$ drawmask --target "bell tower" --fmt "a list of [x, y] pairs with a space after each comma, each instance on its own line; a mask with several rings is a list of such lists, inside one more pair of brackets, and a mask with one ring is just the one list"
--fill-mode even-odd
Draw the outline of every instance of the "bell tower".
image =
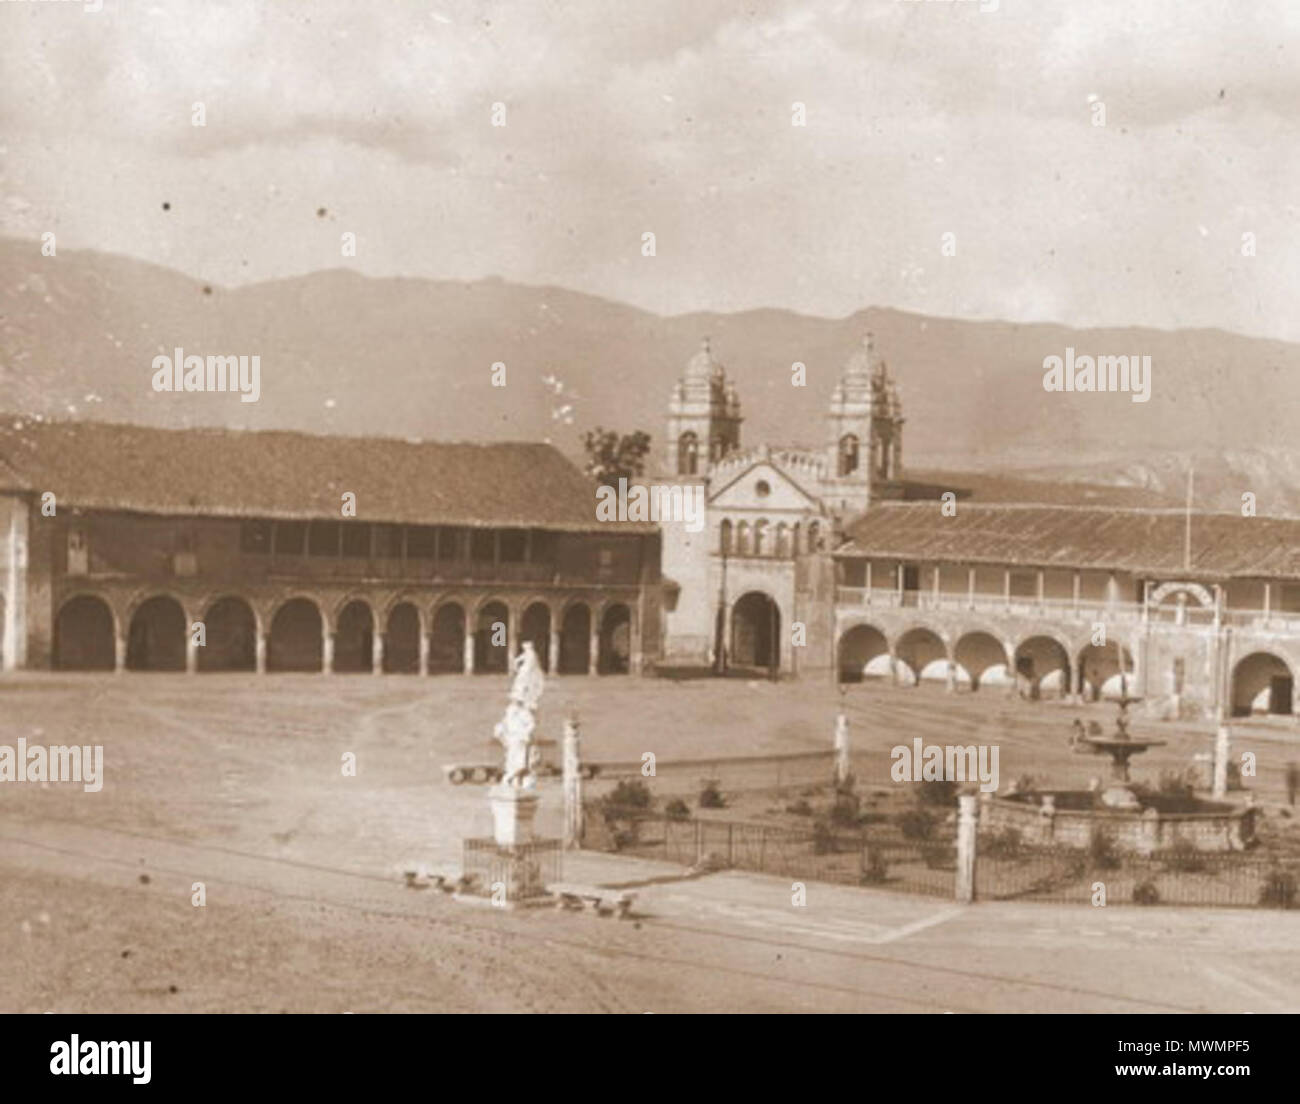
[[891, 483], [901, 480], [902, 426], [901, 402], [885, 363], [876, 353], [873, 334], [869, 332], [845, 365], [831, 398], [828, 415], [827, 472], [823, 493], [829, 507], [843, 516], [862, 512]]
[[675, 385], [669, 405], [665, 443], [664, 471], [681, 476], [705, 476], [711, 465], [739, 446], [741, 417], [739, 400], [733, 384], [727, 383], [724, 366], [713, 357], [709, 340], [705, 337], [698, 352], [688, 362], [682, 379]]

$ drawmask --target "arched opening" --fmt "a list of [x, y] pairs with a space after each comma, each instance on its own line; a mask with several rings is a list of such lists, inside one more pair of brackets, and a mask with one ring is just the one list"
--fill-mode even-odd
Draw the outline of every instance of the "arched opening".
[[374, 625], [373, 614], [368, 604], [361, 600], [353, 600], [342, 609], [337, 620], [334, 650], [334, 671], [340, 673], [372, 672], [373, 668], [373, 645]]
[[753, 550], [755, 556], [764, 556], [767, 550], [768, 526], [766, 519], [759, 519], [753, 525]]
[[745, 556], [749, 555], [751, 550], [750, 541], [750, 525], [746, 522], [742, 521], [737, 524], [736, 531], [736, 553], [740, 556]]
[[698, 436], [693, 432], [687, 431], [680, 436], [678, 442], [678, 460], [677, 469], [679, 474], [696, 475], [698, 468]]
[[114, 619], [109, 606], [101, 599], [90, 596], [78, 596], [62, 606], [56, 619], [55, 634], [55, 668], [62, 670], [113, 670], [115, 665]]
[[419, 672], [420, 624], [419, 613], [415, 606], [408, 602], [402, 602], [395, 606], [389, 613], [385, 629], [383, 667], [385, 673], [412, 674]]
[[941, 637], [935, 631], [922, 627], [915, 627], [907, 631], [896, 641], [895, 650], [899, 680], [902, 685], [918, 685], [922, 679], [947, 679], [947, 650]]
[[561, 629], [559, 668], [560, 674], [588, 674], [590, 667], [591, 612], [585, 604], [577, 603], [569, 607], [564, 614]]
[[204, 615], [205, 645], [197, 649], [198, 671], [203, 672], [234, 671], [254, 671], [256, 667], [256, 620], [252, 610], [244, 600], [231, 596], [222, 598], [212, 604]]
[[1135, 666], [1132, 654], [1127, 648], [1123, 648], [1123, 665], [1124, 679], [1121, 679], [1119, 655], [1113, 643], [1104, 646], [1089, 644], [1078, 653], [1078, 676], [1081, 684], [1080, 691], [1086, 701], [1097, 701], [1103, 697], [1119, 699], [1123, 688], [1132, 693], [1136, 688]]
[[535, 602], [526, 609], [522, 618], [520, 627], [521, 641], [531, 641], [543, 671], [550, 671], [550, 646], [551, 616], [549, 607], [545, 603]]
[[721, 522], [720, 529], [720, 548], [723, 555], [729, 555], [732, 551], [732, 542], [733, 538], [732, 525], [731, 520], [725, 519]]
[[790, 553], [789, 540], [789, 530], [784, 522], [779, 522], [776, 526], [775, 530], [774, 545], [774, 555], [780, 558], [784, 558], [788, 557]]
[[870, 625], [856, 625], [841, 636], [837, 651], [838, 678], [841, 683], [855, 683], [864, 681], [868, 677], [878, 677], [888, 671], [888, 664], [884, 663], [884, 673], [879, 670], [880, 664], [875, 664], [875, 670], [868, 670], [879, 657], [888, 657], [888, 646], [886, 638], [880, 630]]
[[735, 667], [777, 669], [780, 661], [780, 613], [776, 602], [764, 593], [755, 591], [746, 594], [737, 600], [732, 609], [731, 665]]
[[968, 685], [972, 692], [977, 691], [985, 682], [1004, 684], [1010, 681], [1005, 649], [1001, 641], [989, 632], [976, 630], [964, 634], [958, 639], [954, 654], [957, 667], [956, 677], [959, 685]]
[[431, 673], [464, 673], [466, 622], [465, 611], [459, 604], [452, 602], [440, 605], [434, 616], [431, 633], [429, 666]]
[[1234, 666], [1232, 681], [1232, 712], [1234, 716], [1246, 716], [1252, 714], [1289, 714], [1293, 712], [1293, 676], [1290, 668], [1284, 660], [1272, 653], [1258, 652], [1246, 656]]
[[849, 475], [857, 470], [859, 463], [859, 440], [855, 435], [847, 434], [840, 439], [839, 446], [839, 454], [838, 473], [841, 477]]
[[273, 618], [268, 642], [267, 671], [294, 672], [320, 672], [323, 666], [323, 622], [317, 606], [308, 598], [296, 598], [287, 602], [278, 609]]
[[1037, 699], [1045, 695], [1061, 697], [1069, 693], [1069, 656], [1064, 646], [1052, 637], [1038, 635], [1031, 637], [1020, 643], [1015, 652], [1016, 676], [1021, 692], [1032, 699]]
[[508, 610], [504, 603], [496, 600], [483, 605], [478, 614], [474, 641], [476, 673], [505, 673], [509, 670], [510, 642], [508, 632]]
[[176, 599], [160, 595], [147, 600], [137, 608], [130, 621], [126, 666], [131, 671], [184, 671], [186, 667], [186, 638], [187, 628], [184, 611]]
[[820, 526], [818, 522], [814, 521], [809, 523], [806, 536], [807, 545], [806, 550], [809, 554], [819, 551], [821, 547], [821, 543]]
[[628, 607], [622, 604], [615, 604], [606, 609], [602, 618], [599, 641], [598, 674], [627, 674], [630, 669], [631, 643], [631, 616]]

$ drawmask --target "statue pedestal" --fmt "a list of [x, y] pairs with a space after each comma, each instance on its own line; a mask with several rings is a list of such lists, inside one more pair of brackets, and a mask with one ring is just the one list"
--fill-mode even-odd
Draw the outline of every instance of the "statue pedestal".
[[540, 799], [534, 789], [517, 789], [512, 786], [499, 784], [488, 790], [494, 825], [494, 839], [499, 847], [511, 848], [529, 843], [533, 840], [533, 824]]

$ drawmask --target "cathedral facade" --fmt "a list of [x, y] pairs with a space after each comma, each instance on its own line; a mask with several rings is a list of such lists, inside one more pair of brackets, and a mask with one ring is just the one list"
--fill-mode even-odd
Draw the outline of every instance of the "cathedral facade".
[[793, 674], [816, 655], [826, 664], [833, 625], [833, 578], [828, 555], [845, 523], [879, 500], [901, 497], [902, 415], [897, 389], [869, 334], [847, 360], [827, 405], [823, 444], [817, 448], [741, 444], [741, 400], [707, 339], [688, 363], [670, 398], [660, 480], [703, 487], [706, 507], [704, 528], [694, 534], [677, 525], [664, 526], [662, 565], [666, 588], [662, 651], [664, 665], [702, 666]]

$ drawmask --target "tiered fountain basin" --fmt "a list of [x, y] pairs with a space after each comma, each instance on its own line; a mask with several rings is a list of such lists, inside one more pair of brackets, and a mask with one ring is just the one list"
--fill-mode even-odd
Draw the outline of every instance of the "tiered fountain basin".
[[1229, 852], [1247, 849], [1256, 838], [1256, 808], [1180, 795], [1131, 791], [1137, 805], [1119, 809], [1103, 800], [1102, 792], [1071, 790], [1032, 790], [985, 798], [981, 803], [980, 829], [996, 832], [1015, 829], [1024, 845], [1088, 848], [1096, 831], [1102, 832], [1118, 851], [1145, 854], [1189, 845], [1202, 852]]

